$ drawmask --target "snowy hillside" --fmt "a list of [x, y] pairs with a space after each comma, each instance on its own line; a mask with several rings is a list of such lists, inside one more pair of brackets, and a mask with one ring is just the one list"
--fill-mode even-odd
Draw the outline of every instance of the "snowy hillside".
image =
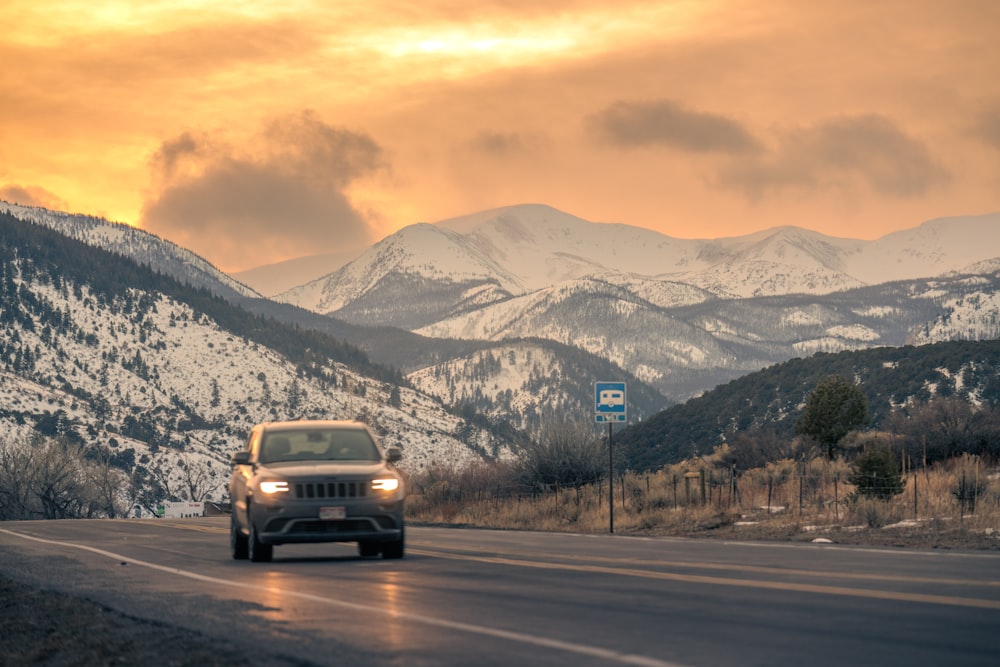
[[631, 419], [637, 421], [647, 418], [668, 406], [669, 402], [651, 386], [620, 368], [571, 346], [558, 345], [546, 340], [509, 340], [481, 346], [471, 352], [449, 356], [444, 360], [409, 373], [406, 378], [422, 391], [438, 397], [447, 404], [461, 406], [463, 412], [471, 410], [530, 434], [537, 433], [549, 421], [579, 420], [584, 423], [593, 422], [595, 382], [610, 378], [626, 381], [629, 388], [627, 409]]
[[410, 374], [407, 378], [424, 393], [441, 397], [448, 404], [475, 405], [491, 417], [507, 419], [517, 416], [516, 427], [528, 430], [537, 429], [539, 419], [557, 413], [561, 420], [574, 417], [586, 421], [592, 416], [583, 403], [588, 396], [582, 393], [574, 404], [570, 404], [562, 386], [549, 380], [560, 364], [560, 359], [544, 348], [522, 341], [476, 352], [466, 358], [456, 359]]
[[855, 254], [845, 256], [845, 270], [869, 285], [897, 280], [938, 276], [951, 272], [962, 272], [972, 265], [985, 260], [1000, 260], [1000, 213], [984, 215], [942, 218], [926, 222], [915, 228], [892, 233], [874, 241], [864, 243]]
[[[329, 380], [301, 376], [291, 362], [269, 349], [233, 336], [211, 320], [166, 297], [135, 292], [135, 313], [129, 314], [126, 300], [104, 309], [86, 286], [68, 295], [51, 286], [22, 282], [22, 286], [67, 321], [63, 333], [43, 324], [33, 331], [22, 326], [5, 327], [5, 337], [13, 342], [3, 355], [7, 374], [20, 369], [34, 381], [8, 379], [3, 385], [5, 413], [38, 414], [68, 409], [66, 418], [81, 425], [102, 424], [98, 438], [128, 440], [121, 428], [133, 414], [160, 443], [160, 452], [172, 450], [203, 455], [218, 472], [228, 472], [228, 458], [256, 422], [296, 417], [329, 418], [362, 418], [376, 429], [386, 446], [401, 446], [405, 454], [404, 467], [415, 471], [433, 463], [459, 462], [479, 458], [468, 445], [453, 438], [462, 420], [442, 411], [437, 401], [402, 387], [397, 408], [390, 405], [390, 386], [360, 376], [339, 363], [323, 369]], [[101, 408], [89, 407], [81, 397], [93, 397]], [[39, 389], [50, 382], [61, 388], [55, 392]], [[177, 430], [165, 427], [187, 421], [190, 427]]]
[[962, 280], [970, 288], [967, 293], [949, 296], [943, 301], [947, 309], [932, 321], [915, 331], [909, 342], [916, 345], [955, 340], [993, 340], [1000, 339], [1000, 296], [995, 283], [984, 277], [977, 276]]
[[722, 240], [712, 254], [718, 261], [708, 268], [683, 274], [687, 281], [718, 296], [729, 298], [743, 298], [801, 293], [812, 294], [826, 294], [863, 285], [862, 281], [852, 276], [845, 268], [846, 258], [858, 248], [861, 242], [836, 239], [802, 229], [785, 227], [735, 239]]
[[134, 260], [164, 274], [171, 275], [196, 287], [203, 287], [221, 296], [260, 297], [256, 292], [217, 269], [201, 257], [190, 251], [142, 230], [123, 224], [110, 222], [101, 218], [50, 211], [42, 208], [21, 206], [0, 201], [0, 212], [53, 229], [66, 236], [87, 244]]

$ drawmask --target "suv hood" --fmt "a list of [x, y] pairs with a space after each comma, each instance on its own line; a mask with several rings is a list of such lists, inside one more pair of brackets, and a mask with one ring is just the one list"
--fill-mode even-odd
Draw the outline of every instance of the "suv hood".
[[301, 478], [323, 476], [368, 476], [387, 473], [387, 468], [382, 462], [362, 463], [347, 463], [332, 461], [289, 461], [263, 464], [258, 468], [258, 475], [269, 474], [293, 478]]

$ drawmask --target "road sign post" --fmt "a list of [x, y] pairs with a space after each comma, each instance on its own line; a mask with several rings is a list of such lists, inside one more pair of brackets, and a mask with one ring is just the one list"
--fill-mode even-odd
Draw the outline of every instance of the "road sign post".
[[608, 491], [609, 507], [609, 533], [614, 534], [614, 493], [613, 476], [614, 472], [613, 447], [613, 422], [608, 421], [608, 439], [609, 461], [609, 487]]
[[614, 492], [613, 488], [614, 464], [613, 433], [613, 424], [617, 422], [625, 423], [627, 418], [626, 384], [622, 382], [596, 382], [595, 387], [595, 419], [597, 423], [608, 423], [609, 479], [609, 489], [608, 493], [609, 505], [609, 532], [614, 534]]

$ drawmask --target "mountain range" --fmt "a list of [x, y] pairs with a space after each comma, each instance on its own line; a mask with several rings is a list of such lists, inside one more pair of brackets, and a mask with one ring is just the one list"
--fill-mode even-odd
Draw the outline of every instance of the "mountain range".
[[[734, 238], [707, 240], [678, 239], [626, 225], [591, 223], [543, 205], [524, 205], [493, 210], [431, 224], [415, 224], [397, 231], [339, 269], [276, 295], [274, 299], [353, 324], [396, 327], [431, 339], [499, 342], [515, 339], [545, 339], [573, 346], [611, 362], [659, 390], [669, 401], [682, 401], [730, 379], [780, 361], [813, 353], [958, 339], [995, 338], [999, 336], [997, 287], [1000, 265], [1000, 214], [937, 219], [872, 241], [831, 237], [796, 227], [782, 227]], [[429, 372], [422, 358], [419, 365], [401, 366], [418, 380]], [[365, 348], [375, 358], [381, 357], [376, 343]]]
[[[350, 312], [350, 307], [361, 308], [365, 298], [375, 303], [389, 276], [410, 276], [441, 283], [476, 286], [468, 296], [478, 298], [472, 303], [518, 297], [559, 284], [596, 277], [630, 285], [658, 305], [669, 307], [714, 298], [745, 298], [796, 293], [820, 294], [888, 282], [961, 272], [979, 261], [1000, 258], [1000, 214], [939, 219], [871, 241], [837, 238], [795, 227], [779, 227], [739, 237], [707, 240], [673, 238], [650, 230], [618, 224], [592, 223], [543, 205], [525, 205], [502, 208], [431, 224], [423, 223], [407, 226], [371, 247], [358, 258], [336, 271], [274, 296], [278, 299], [329, 314]], [[400, 311], [375, 309], [367, 323], [414, 327]]]
[[[729, 381], [775, 364], [824, 352], [966, 340], [1000, 340], [1000, 215], [940, 219], [873, 241], [838, 239], [787, 227], [737, 238], [708, 241], [671, 239], [647, 230], [587, 222], [544, 206], [517, 206], [399, 230], [347, 264], [270, 299], [267, 285], [245, 285], [184, 248], [137, 229], [95, 218], [0, 202], [3, 250], [0, 355], [0, 425], [7, 436], [33, 430], [111, 445], [153, 470], [170, 458], [176, 486], [194, 461], [214, 476], [255, 421], [296, 416], [357, 416], [371, 423], [390, 444], [405, 444], [412, 469], [515, 454], [519, 443], [548, 419], [592, 419], [594, 381], [627, 380], [630, 420], [662, 429], [666, 406], [727, 386], [726, 410], [736, 422], [741, 385]], [[768, 398], [772, 413], [788, 415], [808, 388], [805, 375], [779, 398]], [[701, 423], [698, 443], [719, 442], [717, 424]], [[641, 436], [631, 438], [632, 460], [649, 466]], [[949, 376], [969, 375], [957, 361]], [[691, 403], [693, 412], [704, 412], [704, 403]]]
[[[507, 207], [432, 224], [422, 223], [403, 228], [344, 265], [342, 257], [310, 258], [294, 270], [318, 274], [327, 260], [334, 263], [327, 272], [272, 297], [276, 282], [241, 283], [187, 250], [142, 231], [101, 219], [2, 203], [1, 210], [87, 244], [131, 258], [162, 274], [206, 291], [260, 317], [319, 332], [356, 347], [373, 363], [396, 370], [409, 386], [470, 418], [474, 414], [530, 432], [548, 418], [587, 418], [593, 411], [593, 382], [624, 379], [629, 383], [629, 419], [639, 421], [736, 378], [787, 360], [824, 352], [947, 341], [1000, 338], [1000, 214], [940, 219], [872, 241], [835, 238], [788, 226], [736, 238], [708, 240], [676, 239], [632, 226], [588, 222], [542, 205]], [[275, 277], [295, 262], [242, 274]]]

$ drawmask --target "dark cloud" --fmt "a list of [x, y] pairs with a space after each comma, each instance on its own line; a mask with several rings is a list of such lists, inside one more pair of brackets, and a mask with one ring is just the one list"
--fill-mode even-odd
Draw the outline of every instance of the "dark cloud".
[[0, 200], [24, 206], [40, 207], [55, 210], [66, 210], [68, 206], [65, 201], [47, 190], [37, 186], [23, 186], [11, 184], [0, 187]]
[[382, 151], [375, 141], [366, 135], [332, 127], [324, 122], [312, 111], [276, 119], [269, 123], [264, 134], [265, 139], [272, 149], [274, 161], [287, 167], [294, 176], [321, 186], [327, 186], [339, 189], [345, 187], [355, 180], [384, 166]]
[[987, 142], [994, 149], [1000, 150], [1000, 109], [992, 109], [981, 114], [974, 130], [976, 135]]
[[489, 131], [483, 131], [476, 135], [470, 142], [471, 147], [478, 152], [496, 156], [504, 156], [521, 152], [528, 148], [530, 142], [523, 136], [517, 133]]
[[852, 188], [859, 183], [880, 194], [900, 198], [919, 196], [948, 182], [951, 176], [934, 158], [922, 143], [904, 133], [890, 120], [875, 114], [840, 118], [784, 135], [775, 153], [756, 159], [741, 161], [725, 169], [720, 180], [724, 185], [744, 190], [749, 197], [758, 198], [768, 191], [791, 188]]
[[620, 101], [587, 118], [588, 130], [600, 139], [620, 147], [664, 146], [683, 151], [705, 153], [715, 152], [728, 153], [745, 153], [758, 151], [759, 146], [755, 138], [739, 123], [723, 116], [688, 110], [673, 101], [661, 100], [648, 102], [630, 102]]
[[241, 150], [206, 134], [186, 133], [163, 143], [151, 161], [155, 191], [143, 207], [143, 227], [203, 255], [225, 269], [240, 270], [293, 257], [323, 253], [361, 246], [371, 241], [371, 231], [364, 215], [356, 209], [345, 193], [348, 186], [384, 166], [381, 148], [368, 136], [329, 126], [310, 111], [270, 121], [260, 134], [249, 139]]
[[197, 138], [191, 132], [187, 132], [174, 139], [165, 141], [151, 160], [154, 176], [168, 182], [177, 176], [178, 165], [189, 162], [205, 152], [200, 148], [211, 141], [206, 137]]

